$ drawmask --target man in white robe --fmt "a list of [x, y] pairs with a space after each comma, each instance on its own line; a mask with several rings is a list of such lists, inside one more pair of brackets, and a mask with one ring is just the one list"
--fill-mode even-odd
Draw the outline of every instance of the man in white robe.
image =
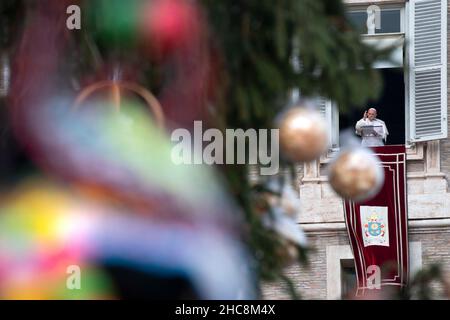
[[363, 118], [357, 122], [355, 128], [358, 135], [362, 136], [362, 146], [372, 147], [373, 146], [384, 146], [387, 138], [388, 132], [387, 128], [384, 121], [377, 119], [377, 112], [375, 108], [371, 108], [367, 111], [365, 111]]

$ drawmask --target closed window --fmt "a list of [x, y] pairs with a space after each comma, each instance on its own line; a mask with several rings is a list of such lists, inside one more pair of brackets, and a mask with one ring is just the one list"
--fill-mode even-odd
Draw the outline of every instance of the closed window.
[[[402, 32], [401, 15], [401, 9], [381, 9], [380, 12], [380, 28], [375, 28], [375, 34], [392, 33], [398, 33]], [[347, 16], [353, 25], [363, 34], [369, 34], [367, 26], [368, 13], [367, 10], [361, 11], [358, 10], [354, 11], [348, 11]]]

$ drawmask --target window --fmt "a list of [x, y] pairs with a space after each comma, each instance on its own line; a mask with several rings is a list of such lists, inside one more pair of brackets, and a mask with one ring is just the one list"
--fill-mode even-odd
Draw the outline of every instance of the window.
[[369, 102], [366, 106], [353, 106], [351, 114], [345, 115], [339, 114], [337, 106], [331, 102], [324, 100], [320, 103], [321, 111], [331, 128], [330, 139], [331, 151], [337, 150], [339, 146], [339, 130], [354, 127], [355, 122], [360, 119], [367, 106], [375, 107], [378, 111], [380, 118], [385, 120], [390, 132], [387, 144], [408, 144], [416, 142], [447, 138], [447, 0], [412, 0], [401, 4], [380, 4], [380, 29], [368, 30], [367, 25], [368, 14], [367, 9], [373, 2], [355, 5], [348, 5], [347, 10], [348, 17], [355, 26], [361, 30], [362, 41], [377, 48], [395, 45], [390, 61], [377, 61], [373, 67], [379, 68], [384, 81], [384, 88], [378, 100]]
[[405, 134], [406, 130], [405, 125], [405, 77], [403, 68], [383, 68], [379, 70], [383, 83], [382, 89], [378, 98], [367, 102], [366, 106], [361, 109], [361, 106], [352, 106], [348, 112], [339, 114], [339, 126], [341, 131], [347, 128], [354, 128], [356, 122], [362, 118], [364, 111], [368, 107], [373, 107], [377, 109], [379, 118], [385, 121], [389, 132], [386, 143], [387, 145], [405, 144]]
[[329, 136], [328, 137], [329, 145], [331, 150], [337, 150], [339, 147], [339, 114], [338, 109], [336, 103], [322, 97], [317, 98], [317, 103], [320, 112], [325, 119], [328, 124], [330, 129], [328, 132]]
[[376, 17], [375, 10], [368, 9], [373, 5], [366, 4], [362, 6], [361, 5], [348, 7], [347, 15], [350, 21], [356, 28], [360, 30], [362, 37], [362, 41], [375, 48], [382, 49], [388, 47], [395, 47], [389, 60], [376, 62], [373, 68], [382, 68], [403, 67], [404, 48], [405, 30], [407, 29], [405, 7], [402, 5], [395, 5], [373, 6], [379, 9], [379, 25], [374, 25], [369, 31], [367, 22]]
[[[382, 9], [380, 13], [380, 29], [374, 29], [375, 34], [395, 33], [399, 33], [403, 31], [402, 28], [401, 17], [402, 17], [400, 8], [396, 8], [392, 9]], [[356, 9], [348, 12], [347, 15], [349, 19], [357, 29], [359, 29], [362, 34], [368, 34], [367, 21], [368, 16], [367, 9], [361, 10]]]
[[341, 259], [341, 299], [353, 299], [354, 297], [357, 286], [357, 280], [356, 273], [355, 264], [353, 259]]

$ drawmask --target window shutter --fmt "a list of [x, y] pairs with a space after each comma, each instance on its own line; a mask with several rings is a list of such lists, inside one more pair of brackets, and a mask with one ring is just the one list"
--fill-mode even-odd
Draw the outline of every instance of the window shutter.
[[447, 0], [411, 0], [410, 5], [410, 51], [409, 60], [410, 64], [409, 75], [410, 94], [409, 99], [410, 106], [409, 125], [409, 139], [413, 142], [447, 138]]
[[323, 97], [319, 96], [316, 101], [318, 110], [325, 120], [328, 128], [328, 136], [329, 146], [332, 148], [338, 148], [339, 129], [339, 125], [337, 121], [334, 120], [338, 117], [337, 108], [332, 102], [332, 101]]
[[325, 118], [323, 119], [327, 119], [327, 106], [328, 102], [327, 99], [326, 99], [322, 97], [318, 97], [317, 100], [318, 112], [319, 110], [320, 114]]

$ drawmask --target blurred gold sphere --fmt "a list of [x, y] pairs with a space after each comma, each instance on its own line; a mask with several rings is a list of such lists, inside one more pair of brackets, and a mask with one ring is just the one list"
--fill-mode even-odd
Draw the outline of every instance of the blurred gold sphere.
[[328, 141], [326, 124], [322, 116], [318, 112], [301, 107], [295, 107], [284, 114], [279, 123], [280, 145], [281, 149], [285, 155], [293, 161], [304, 162], [308, 162], [318, 158], [326, 151], [328, 145]]
[[357, 149], [355, 150], [348, 150], [341, 153], [330, 166], [329, 173], [329, 181], [333, 189], [343, 198], [359, 202], [370, 199], [378, 193], [384, 181], [384, 173], [378, 162], [378, 158], [372, 153], [363, 149]]

